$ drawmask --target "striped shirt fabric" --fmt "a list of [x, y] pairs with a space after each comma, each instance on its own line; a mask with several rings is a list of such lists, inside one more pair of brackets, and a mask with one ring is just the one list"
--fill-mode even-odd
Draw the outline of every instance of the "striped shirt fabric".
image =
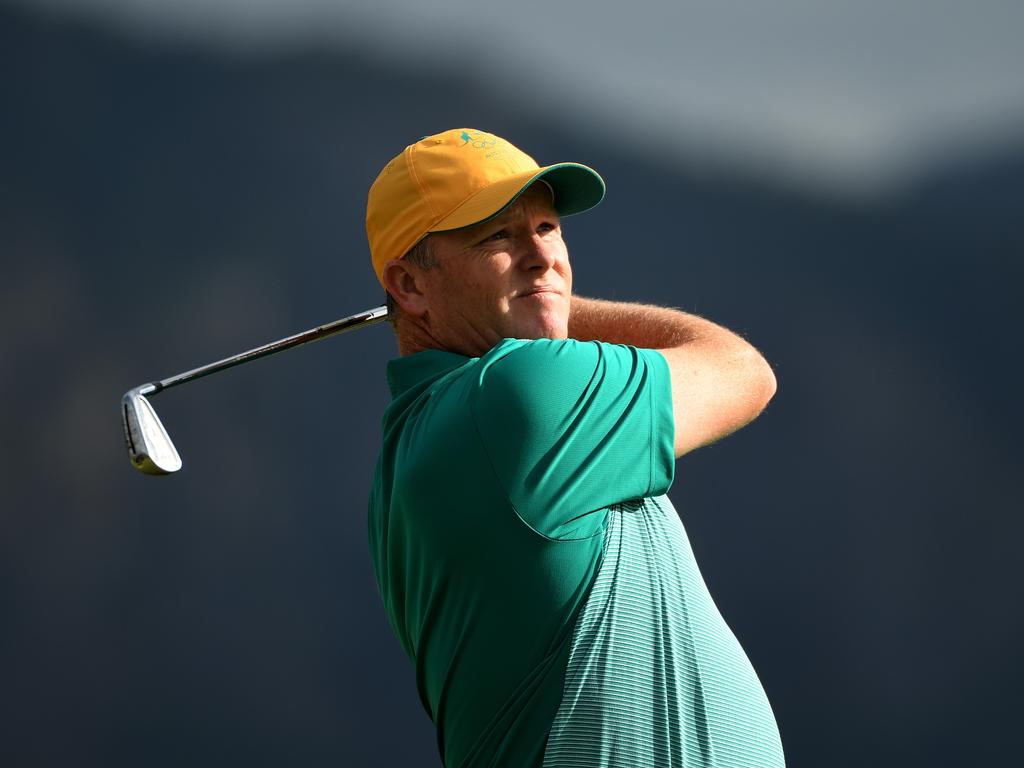
[[772, 710], [752, 666], [713, 602], [698, 569], [682, 525], [669, 499], [664, 496], [615, 505], [609, 517], [602, 563], [574, 630], [562, 701], [549, 736], [543, 768], [620, 768], [655, 765], [664, 768], [715, 768], [780, 767], [784, 765], [781, 742]]

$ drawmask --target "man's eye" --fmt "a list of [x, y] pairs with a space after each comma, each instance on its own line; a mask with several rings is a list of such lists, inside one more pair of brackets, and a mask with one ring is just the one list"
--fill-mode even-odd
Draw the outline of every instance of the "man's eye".
[[537, 229], [538, 233], [542, 234], [546, 234], [556, 229], [556, 224], [546, 222], [539, 225]]
[[502, 229], [485, 238], [484, 242], [494, 241], [499, 240], [505, 239], [509, 236], [507, 230]]

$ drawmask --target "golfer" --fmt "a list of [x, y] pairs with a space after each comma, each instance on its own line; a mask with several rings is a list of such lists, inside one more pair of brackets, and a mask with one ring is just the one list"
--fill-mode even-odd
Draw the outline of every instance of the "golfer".
[[[744, 340], [707, 320], [672, 309], [575, 297], [561, 219], [599, 204], [605, 187], [598, 173], [575, 162], [544, 166], [498, 136], [471, 129], [454, 129], [417, 141], [384, 166], [369, 192], [366, 222], [374, 269], [386, 291], [400, 355], [386, 367], [392, 398], [383, 418], [383, 438], [369, 505], [369, 537], [375, 575], [391, 627], [414, 665], [420, 701], [436, 726], [438, 748], [445, 767], [782, 766], [783, 755], [776, 721], [756, 673], [707, 592], [677, 513], [667, 496], [677, 458], [737, 430], [759, 415], [775, 391], [774, 375], [760, 354]], [[617, 266], [625, 271], [636, 254], [619, 254]]]

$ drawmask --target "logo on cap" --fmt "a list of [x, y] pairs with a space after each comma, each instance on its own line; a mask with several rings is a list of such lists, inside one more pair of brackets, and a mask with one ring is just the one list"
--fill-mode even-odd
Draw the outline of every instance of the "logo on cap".
[[462, 148], [468, 144], [477, 149], [487, 149], [495, 146], [497, 142], [497, 138], [489, 134], [481, 133], [470, 133], [467, 131], [462, 131], [460, 138], [463, 140]]

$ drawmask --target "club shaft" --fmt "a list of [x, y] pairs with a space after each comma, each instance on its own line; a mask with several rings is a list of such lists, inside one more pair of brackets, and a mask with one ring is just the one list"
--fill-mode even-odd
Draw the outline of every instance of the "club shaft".
[[387, 315], [387, 307], [379, 306], [296, 334], [218, 361], [145, 385], [138, 390], [142, 395], [154, 394], [165, 389], [225, 370], [229, 368], [296, 347], [321, 340], [358, 328], [374, 324], [385, 320]]

